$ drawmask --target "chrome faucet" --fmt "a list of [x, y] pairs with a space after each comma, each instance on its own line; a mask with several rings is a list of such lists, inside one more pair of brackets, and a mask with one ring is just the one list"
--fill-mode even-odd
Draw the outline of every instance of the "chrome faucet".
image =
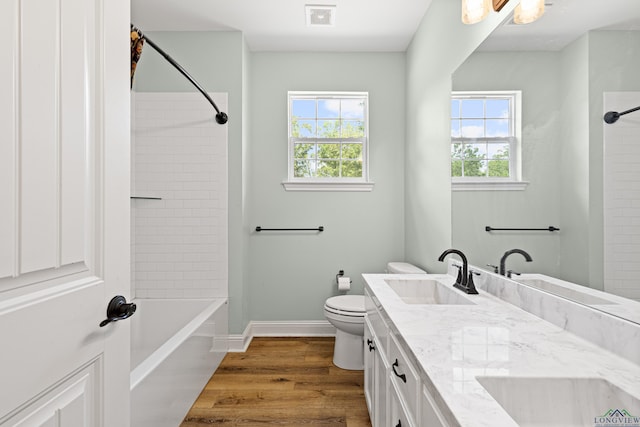
[[455, 254], [459, 255], [463, 263], [462, 268], [462, 275], [459, 270], [458, 277], [456, 281], [453, 286], [456, 288], [461, 290], [468, 294], [478, 294], [478, 293], [473, 282], [473, 272], [468, 273], [468, 262], [466, 256], [460, 250], [454, 249], [448, 249], [442, 253], [438, 259], [441, 262], [443, 262], [445, 257], [450, 254]]
[[[505, 266], [507, 257], [515, 253], [518, 253], [524, 256], [524, 257], [527, 262], [531, 262], [532, 260], [531, 256], [526, 252], [524, 250], [518, 249], [511, 249], [513, 250], [506, 251], [503, 255], [500, 261], [499, 274], [505, 276]], [[511, 274], [509, 274], [509, 277], [511, 277]], [[509, 273], [515, 273], [513, 272], [509, 271], [511, 272]]]

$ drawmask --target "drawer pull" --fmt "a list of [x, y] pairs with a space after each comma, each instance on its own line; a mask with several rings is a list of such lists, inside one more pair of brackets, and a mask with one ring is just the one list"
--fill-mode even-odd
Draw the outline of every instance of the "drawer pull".
[[399, 362], [398, 359], [396, 359], [392, 366], [393, 371], [396, 376], [402, 379], [405, 384], [407, 382], [405, 374], [399, 374], [396, 370], [396, 366], [399, 366]]
[[369, 350], [370, 352], [374, 350], [375, 350], [375, 346], [373, 346], [373, 341], [371, 339], [367, 339], [367, 345], [369, 346]]

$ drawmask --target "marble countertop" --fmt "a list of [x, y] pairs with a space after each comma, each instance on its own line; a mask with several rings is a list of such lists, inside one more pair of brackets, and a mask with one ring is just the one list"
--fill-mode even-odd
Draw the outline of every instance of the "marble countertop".
[[[427, 386], [434, 389], [437, 400], [445, 404], [460, 426], [478, 427], [517, 426], [515, 422], [475, 378], [481, 376], [588, 378], [603, 378], [636, 398], [640, 398], [640, 366], [479, 289], [479, 295], [464, 295], [476, 305], [439, 305], [407, 304], [385, 283], [384, 278], [398, 280], [432, 278], [452, 286], [454, 278], [448, 275], [403, 275], [363, 274], [369, 293], [376, 297], [387, 320], [391, 322], [390, 326], [404, 345], [404, 349], [413, 360]], [[583, 410], [594, 417], [604, 413], [611, 408], [589, 407]], [[640, 412], [640, 408], [626, 408], [631, 412]]]

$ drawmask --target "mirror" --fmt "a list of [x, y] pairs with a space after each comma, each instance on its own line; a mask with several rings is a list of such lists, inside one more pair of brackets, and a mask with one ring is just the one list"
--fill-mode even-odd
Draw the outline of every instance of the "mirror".
[[[605, 266], [605, 242], [611, 243], [605, 230], [604, 191], [607, 175], [614, 172], [604, 166], [604, 92], [640, 91], [640, 11], [636, 0], [557, 0], [547, 3], [545, 14], [538, 21], [524, 26], [511, 24], [507, 19], [452, 76], [453, 91], [492, 91], [521, 90], [521, 135], [517, 152], [521, 165], [522, 179], [527, 183], [524, 190], [501, 191], [505, 186], [486, 191], [452, 189], [452, 246], [461, 249], [475, 265], [498, 264], [505, 251], [515, 248], [525, 249], [534, 261], [526, 264], [524, 257], [514, 254], [507, 261], [507, 268], [522, 273], [537, 273], [604, 292], [613, 292], [628, 298], [640, 299], [640, 274], [635, 275], [636, 283], [616, 287], [620, 282], [618, 274]], [[485, 231], [486, 226], [497, 228], [539, 228], [558, 227], [560, 231]], [[613, 305], [600, 306], [596, 308], [624, 317]], [[635, 135], [640, 135], [640, 112], [636, 112], [635, 123]], [[614, 110], [621, 111], [640, 105], [639, 99], [634, 105], [618, 105]], [[628, 299], [628, 304], [638, 304], [635, 312], [640, 312], [640, 303]], [[640, 271], [640, 258], [625, 264], [637, 264]], [[636, 216], [628, 221], [640, 221]]]

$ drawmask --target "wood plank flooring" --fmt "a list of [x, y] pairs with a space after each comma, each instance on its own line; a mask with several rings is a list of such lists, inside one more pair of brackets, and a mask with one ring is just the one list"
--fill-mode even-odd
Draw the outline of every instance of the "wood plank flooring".
[[334, 338], [254, 338], [246, 353], [228, 353], [185, 418], [180, 427], [200, 427], [216, 425], [248, 427], [255, 426], [274, 426], [285, 427], [318, 426], [371, 427], [363, 390], [364, 376], [362, 371], [347, 371], [335, 367], [332, 362]]

